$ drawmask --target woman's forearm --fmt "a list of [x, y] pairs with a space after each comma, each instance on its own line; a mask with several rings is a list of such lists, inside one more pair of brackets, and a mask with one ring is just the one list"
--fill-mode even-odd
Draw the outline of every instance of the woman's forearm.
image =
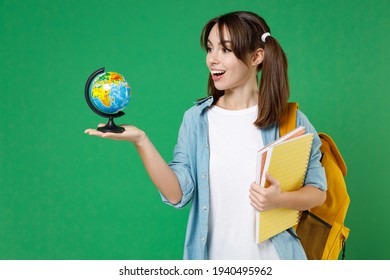
[[285, 192], [281, 193], [278, 206], [282, 208], [286, 208], [298, 210], [302, 211], [307, 210], [320, 205], [324, 203], [326, 198], [326, 192], [313, 186], [307, 185], [297, 191], [291, 192]]
[[175, 204], [179, 203], [182, 197], [182, 192], [176, 175], [166, 162], [162, 157], [153, 144], [143, 131], [142, 135], [138, 141], [134, 143], [135, 146], [141, 158], [147, 172], [151, 179], [154, 184], [163, 195], [167, 198], [170, 203]]

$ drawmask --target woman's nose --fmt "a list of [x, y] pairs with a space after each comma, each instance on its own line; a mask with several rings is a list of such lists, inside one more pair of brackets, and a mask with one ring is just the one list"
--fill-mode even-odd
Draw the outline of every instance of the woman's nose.
[[207, 62], [211, 64], [215, 64], [219, 62], [219, 57], [217, 53], [218, 52], [212, 51], [210, 51], [207, 55]]

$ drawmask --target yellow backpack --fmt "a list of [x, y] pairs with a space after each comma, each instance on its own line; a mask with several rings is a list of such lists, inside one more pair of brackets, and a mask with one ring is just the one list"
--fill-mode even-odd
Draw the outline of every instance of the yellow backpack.
[[[336, 145], [330, 136], [323, 133], [318, 133], [322, 143], [321, 149], [322, 157], [321, 162], [326, 172], [327, 184], [328, 188], [326, 202], [322, 205], [302, 212], [300, 220], [296, 228], [297, 235], [300, 239], [308, 259], [321, 260], [337, 260], [342, 250], [342, 260], [345, 256], [345, 243], [349, 235], [350, 229], [344, 226], [344, 222], [350, 201], [344, 178], [347, 172], [347, 167]], [[284, 135], [296, 127], [296, 111], [298, 107], [298, 103], [294, 102], [290, 102], [286, 111], [280, 121], [280, 136]]]

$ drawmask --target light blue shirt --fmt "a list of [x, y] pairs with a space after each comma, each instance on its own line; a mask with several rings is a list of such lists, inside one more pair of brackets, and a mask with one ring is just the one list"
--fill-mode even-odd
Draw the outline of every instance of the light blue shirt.
[[[188, 222], [185, 242], [184, 255], [184, 259], [208, 259], [207, 241], [208, 233], [209, 201], [209, 163], [208, 126], [207, 109], [212, 105], [213, 99], [211, 96], [198, 102], [191, 108], [185, 112], [179, 132], [177, 145], [175, 146], [173, 159], [169, 164], [171, 168], [177, 176], [183, 195], [181, 200], [178, 204], [173, 205], [162, 195], [163, 201], [170, 205], [177, 208], [182, 208], [190, 202], [192, 202]], [[310, 133], [314, 133], [314, 137], [311, 154], [305, 181], [305, 185], [312, 185], [326, 191], [326, 179], [324, 170], [320, 162], [321, 156], [320, 148], [321, 142], [314, 128], [302, 112], [297, 111], [297, 126], [301, 125], [306, 127], [306, 131]], [[299, 240], [285, 231], [271, 238], [280, 259], [307, 259]], [[279, 136], [279, 126], [275, 124], [261, 130], [264, 146], [280, 137]]]

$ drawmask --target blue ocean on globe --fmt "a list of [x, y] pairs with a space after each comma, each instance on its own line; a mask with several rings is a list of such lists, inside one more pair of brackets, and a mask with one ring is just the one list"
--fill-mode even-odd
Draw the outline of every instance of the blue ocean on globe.
[[89, 90], [90, 99], [94, 107], [100, 111], [106, 114], [115, 114], [124, 109], [128, 104], [131, 98], [131, 89], [129, 83], [125, 80], [123, 76], [117, 73], [113, 72], [105, 72], [95, 77], [91, 83]]

